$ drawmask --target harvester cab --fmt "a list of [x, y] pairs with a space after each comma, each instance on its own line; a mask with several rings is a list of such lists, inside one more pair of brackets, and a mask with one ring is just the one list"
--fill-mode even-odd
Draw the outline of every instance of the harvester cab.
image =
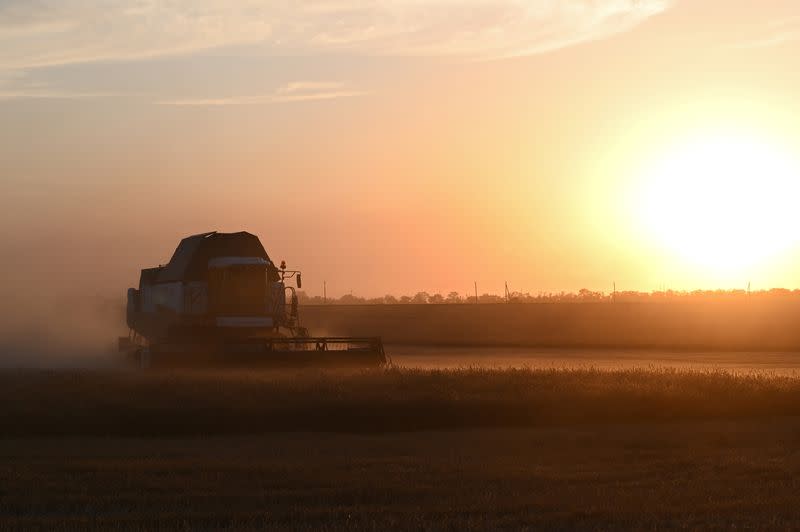
[[138, 288], [128, 289], [127, 321], [130, 331], [127, 337], [120, 338], [120, 349], [145, 366], [255, 365], [260, 363], [286, 365], [382, 365], [386, 359], [380, 338], [311, 337], [300, 321], [297, 289], [302, 287], [301, 271], [287, 269], [285, 261], [276, 267], [255, 235], [246, 232], [232, 233], [210, 232], [183, 238], [168, 264], [142, 270]]

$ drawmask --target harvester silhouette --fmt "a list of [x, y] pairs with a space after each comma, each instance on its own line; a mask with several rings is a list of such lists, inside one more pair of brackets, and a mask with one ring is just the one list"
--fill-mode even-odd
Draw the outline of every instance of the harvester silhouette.
[[175, 367], [280, 365], [287, 366], [377, 366], [387, 363], [381, 338], [313, 337], [300, 324], [298, 301], [295, 287], [286, 285], [292, 278], [299, 289], [302, 285], [301, 271], [286, 270], [285, 262], [275, 267], [257, 236], [246, 232], [230, 233], [209, 232], [183, 238], [168, 264], [142, 270], [138, 289], [130, 288], [127, 295], [127, 321], [130, 335], [119, 338], [119, 349], [143, 367], [156, 366], [171, 366]]

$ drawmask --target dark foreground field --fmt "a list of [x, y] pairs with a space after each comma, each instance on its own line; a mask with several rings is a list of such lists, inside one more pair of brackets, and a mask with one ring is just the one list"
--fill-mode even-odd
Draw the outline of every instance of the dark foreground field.
[[39, 527], [43, 529], [98, 528], [140, 529], [173, 528], [345, 529], [349, 530], [424, 529], [476, 530], [531, 527], [588, 528], [682, 528], [715, 527], [796, 528], [800, 523], [797, 494], [800, 489], [800, 419], [746, 420], [525, 429], [471, 430], [370, 435], [298, 433], [263, 436], [184, 439], [122, 439], [8, 440], [0, 442], [0, 512], [4, 529]]
[[394, 369], [354, 374], [144, 374], [121, 372], [55, 372], [21, 371], [0, 373], [0, 523], [5, 528], [178, 528], [387, 529], [470, 529], [540, 527], [578, 528], [749, 527], [795, 528], [800, 525], [800, 510], [796, 498], [800, 484], [800, 381], [784, 377], [669, 371], [418, 371]]

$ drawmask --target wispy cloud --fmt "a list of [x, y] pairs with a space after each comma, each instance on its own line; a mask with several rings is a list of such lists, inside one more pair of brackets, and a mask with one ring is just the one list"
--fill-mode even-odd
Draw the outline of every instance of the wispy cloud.
[[95, 61], [120, 61], [186, 53], [234, 45], [261, 45], [267, 53], [300, 53], [336, 51], [356, 54], [455, 55], [482, 57], [539, 53], [623, 32], [668, 8], [674, 0], [390, 0], [365, 2], [353, 0], [311, 0], [291, 2], [266, 2], [254, 0], [175, 0], [167, 3], [154, 0], [5, 0], [0, 3], [0, 69], [21, 69]]
[[244, 1], [232, 3], [205, 0], [180, 0], [173, 2], [160, 2], [156, 0], [42, 0], [35, 2], [28, 0], [7, 0], [0, 3], [0, 68], [24, 69], [85, 62], [130, 60], [193, 52], [200, 50], [262, 41], [272, 33], [267, 8], [258, 9], [256, 1]]
[[187, 98], [164, 100], [156, 102], [161, 105], [190, 106], [217, 106], [240, 105], [251, 105], [298, 102], [335, 99], [353, 97], [366, 94], [366, 91], [360, 91], [349, 88], [346, 84], [338, 82], [292, 82], [268, 94], [213, 98]]
[[73, 99], [92, 98], [109, 95], [109, 93], [72, 91], [54, 87], [46, 83], [35, 81], [29, 79], [27, 73], [19, 71], [0, 71], [0, 102], [22, 99]]
[[64, 100], [71, 99], [77, 99], [94, 98], [106, 96], [110, 96], [110, 93], [94, 92], [71, 92], [62, 90], [45, 88], [4, 89], [0, 88], [0, 102], [12, 100], [29, 99], [60, 99]]
[[[72, 92], [22, 79], [11, 79], [9, 73], [32, 72], [62, 65], [141, 60], [236, 46], [248, 46], [251, 52], [266, 54], [316, 54], [448, 56], [482, 59], [541, 53], [622, 33], [669, 8], [675, 0], [313, 0], [298, 1], [225, 0], [0, 0], [0, 99], [41, 98], [84, 98], [98, 94], [90, 91]], [[180, 99], [158, 102], [175, 105], [239, 105], [333, 99], [356, 96], [364, 93], [335, 83], [304, 82], [287, 85], [273, 93], [238, 97]]]
[[750, 49], [767, 48], [784, 45], [789, 43], [800, 42], [800, 17], [790, 17], [790, 18], [774, 21], [763, 27], [754, 34], [730, 46], [730, 48], [737, 49]]

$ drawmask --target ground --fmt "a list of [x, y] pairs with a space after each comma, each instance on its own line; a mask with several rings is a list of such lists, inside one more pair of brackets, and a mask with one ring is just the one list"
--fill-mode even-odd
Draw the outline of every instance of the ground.
[[0, 443], [0, 514], [4, 528], [72, 529], [85, 527], [134, 529], [177, 528], [345, 529], [349, 530], [547, 528], [796, 528], [800, 523], [796, 494], [800, 488], [800, 417], [779, 420], [658, 423], [530, 429], [492, 429], [381, 434], [279, 433], [259, 436], [176, 439], [79, 438], [6, 440]]
[[143, 373], [131, 371], [26, 370], [0, 372], [0, 528], [151, 530], [157, 528], [328, 530], [590, 528], [795, 528], [800, 526], [800, 507], [795, 503], [800, 484], [800, 380], [787, 375], [658, 369], [592, 370], [416, 370], [394, 369], [362, 372], [194, 373]]

